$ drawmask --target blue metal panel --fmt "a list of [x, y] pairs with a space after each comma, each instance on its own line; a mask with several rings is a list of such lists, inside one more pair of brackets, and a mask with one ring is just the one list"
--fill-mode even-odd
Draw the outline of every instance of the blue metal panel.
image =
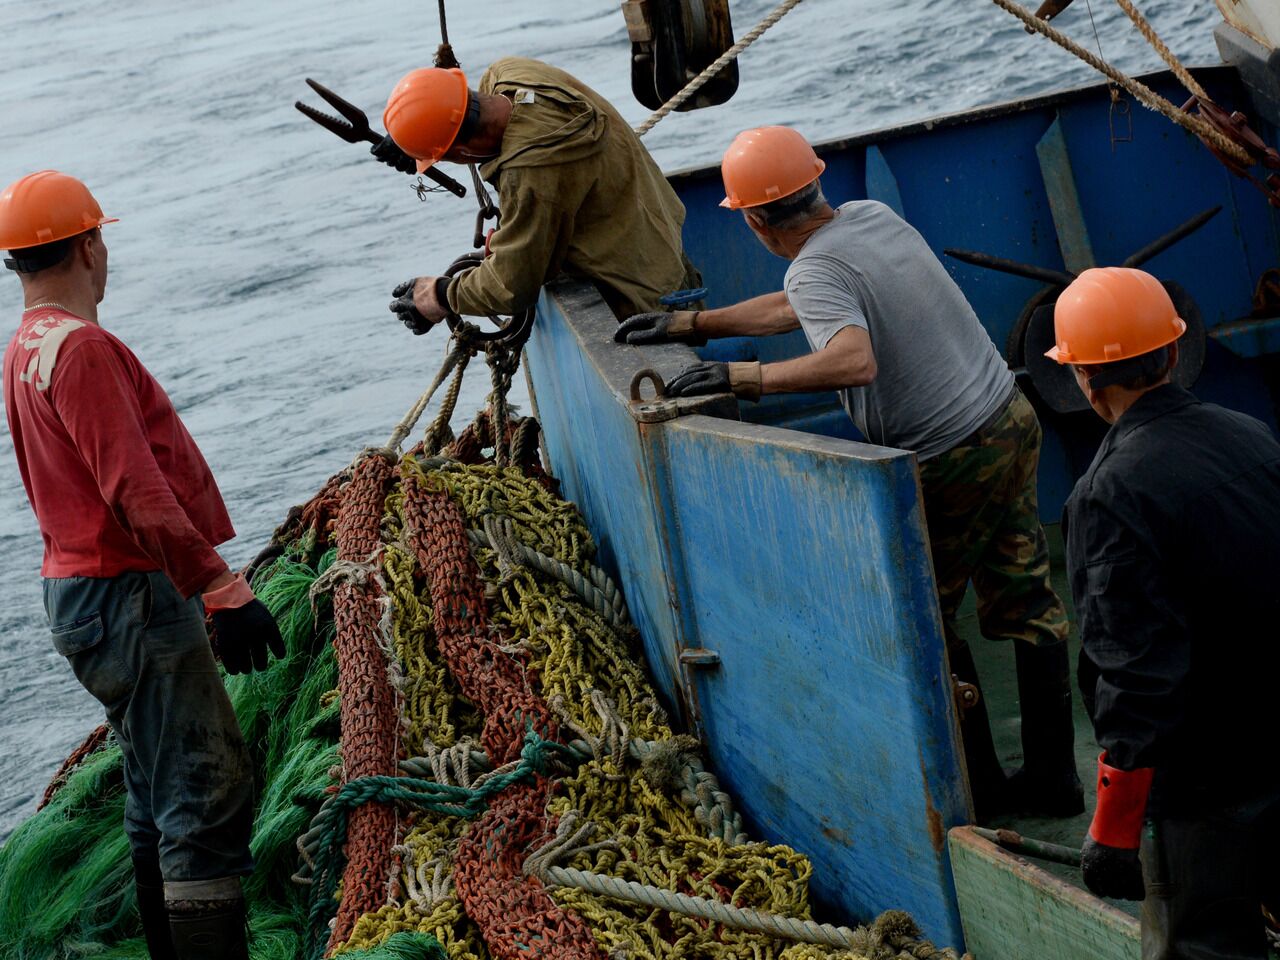
[[822, 903], [841, 904], [863, 917], [905, 903], [933, 938], [959, 944], [948, 862], [937, 828], [967, 819], [939, 617], [912, 457], [899, 451], [703, 417], [674, 420], [665, 430], [667, 500], [674, 513], [698, 645], [720, 652], [721, 666], [698, 675], [698, 699], [708, 746], [725, 781], [764, 836], [794, 844], [814, 861], [813, 892]]
[[[1088, 224], [1098, 265], [1117, 265], [1138, 249], [1203, 210], [1221, 203], [1226, 209], [1197, 232], [1145, 264], [1142, 268], [1183, 285], [1197, 302], [1209, 327], [1246, 315], [1259, 270], [1251, 267], [1245, 249], [1264, 245], [1273, 228], [1274, 216], [1257, 190], [1238, 191], [1242, 183], [1231, 176], [1195, 138], [1148, 109], [1133, 108], [1133, 140], [1111, 146], [1107, 99], [1100, 89], [1097, 101], [1087, 100], [1064, 106], [1060, 113], [1084, 216]], [[1210, 92], [1231, 104], [1234, 92], [1207, 81]], [[1171, 98], [1179, 97], [1177, 86], [1165, 82], [1155, 86]], [[1271, 239], [1268, 266], [1275, 264], [1276, 247]]]
[[1081, 207], [1066, 140], [1060, 119], [1054, 121], [1035, 147], [1064, 263], [1070, 272], [1079, 273], [1096, 265]]
[[866, 151], [866, 198], [877, 200], [887, 205], [900, 217], [905, 217], [903, 202], [896, 179], [882, 151], [878, 146], [872, 145]]
[[1214, 330], [1212, 335], [1216, 341], [1239, 357], [1258, 357], [1280, 352], [1280, 318], [1273, 317], [1264, 319], [1242, 321], [1220, 326]]
[[[698, 408], [678, 400], [683, 417], [667, 422], [637, 423], [625, 395], [632, 374], [647, 365], [668, 376], [694, 356], [685, 346], [637, 349], [610, 342], [615, 322], [593, 290], [561, 284], [544, 294], [528, 351], [528, 368], [552, 471], [582, 511], [601, 548], [600, 561], [619, 577], [664, 697], [698, 723], [717, 770], [759, 836], [793, 845], [813, 858], [815, 897], [839, 918], [865, 920], [890, 907], [909, 909], [937, 941], [959, 945], [961, 937], [944, 840], [946, 827], [967, 821], [967, 802], [913, 458], [901, 452], [724, 419], [736, 410], [724, 397]], [[720, 652], [721, 667], [691, 679], [677, 652], [704, 645]]]

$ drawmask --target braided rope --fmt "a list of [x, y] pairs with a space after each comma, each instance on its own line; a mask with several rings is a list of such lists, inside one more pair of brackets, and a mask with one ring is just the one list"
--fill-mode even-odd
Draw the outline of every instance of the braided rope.
[[333, 593], [339, 583], [347, 583], [356, 587], [362, 587], [372, 579], [379, 587], [385, 586], [380, 574], [380, 567], [377, 561], [383, 549], [379, 545], [365, 562], [337, 559], [321, 574], [317, 576], [310, 586], [308, 593], [314, 617], [320, 597]]
[[[473, 789], [408, 777], [375, 775], [349, 781], [325, 800], [306, 833], [298, 841], [298, 848], [308, 869], [294, 879], [311, 885], [310, 924], [314, 934], [327, 930], [327, 917], [334, 905], [333, 892], [336, 888], [340, 856], [351, 826], [350, 821], [372, 803], [385, 804], [399, 803], [412, 809], [471, 819], [487, 810], [492, 799], [517, 783], [524, 782], [545, 771], [555, 759], [573, 757], [561, 745], [542, 739], [531, 731], [526, 735], [519, 761], [504, 772], [496, 772]], [[386, 846], [389, 853], [396, 848], [390, 844]], [[343, 896], [344, 905], [350, 894]]]
[[443, 858], [432, 859], [415, 865], [410, 862], [413, 852], [409, 846], [401, 844], [392, 850], [402, 858], [406, 897], [420, 914], [429, 915], [442, 903], [454, 896], [451, 864]]
[[459, 359], [454, 375], [437, 416], [428, 427], [423, 441], [425, 453], [435, 455], [451, 438], [449, 430], [449, 422], [456, 407], [467, 364], [469, 363], [472, 354], [465, 351]]
[[[388, 663], [380, 639], [383, 616], [383, 580], [377, 570], [368, 570], [369, 560], [381, 551], [380, 529], [387, 489], [394, 479], [394, 467], [383, 457], [361, 459], [345, 492], [336, 527], [338, 558], [344, 570], [334, 588], [335, 651], [339, 664], [342, 776], [348, 782], [395, 773], [398, 748], [398, 710], [396, 693], [387, 676]], [[397, 830], [395, 811], [379, 803], [353, 809], [347, 839], [347, 861], [343, 875], [343, 896], [331, 934], [332, 945], [345, 939], [359, 916], [379, 907], [385, 896], [385, 883]], [[318, 920], [314, 899], [312, 921]]]
[[1159, 113], [1245, 166], [1252, 166], [1255, 161], [1251, 154], [1203, 119], [1181, 110], [1139, 81], [1129, 77], [1112, 65], [1093, 54], [1012, 0], [991, 0], [995, 4], [1016, 17], [1032, 30], [1046, 37], [1108, 77], [1127, 91], [1144, 106]]
[[547, 866], [539, 874], [549, 885], [579, 889], [601, 896], [718, 923], [730, 928], [798, 942], [811, 943], [852, 951], [865, 958], [876, 953], [877, 940], [895, 952], [904, 951], [919, 960], [956, 960], [957, 953], [951, 948], [940, 949], [925, 941], [921, 941], [913, 922], [908, 930], [878, 937], [868, 928], [852, 929], [740, 907], [703, 897], [692, 896], [602, 874], [565, 867]]
[[[621, 626], [629, 623], [622, 593], [604, 570], [592, 564], [586, 574], [517, 540], [506, 540], [503, 544], [536, 570], [565, 583], [610, 625]], [[469, 529], [466, 534], [473, 545], [499, 550], [490, 533], [483, 530]]]
[[666, 116], [684, 103], [732, 61], [802, 1], [800, 0], [784, 0], [758, 24], [711, 64], [689, 82], [634, 130], [637, 137], [642, 137]]
[[[644, 763], [647, 773], [657, 765], [667, 765], [671, 769], [666, 778], [677, 788], [680, 801], [692, 811], [696, 822], [704, 828], [708, 836], [734, 846], [749, 843], [740, 815], [734, 808], [732, 797], [722, 789], [715, 774], [705, 769], [695, 751], [687, 748], [680, 740], [652, 741], [633, 737], [626, 744], [629, 756]], [[469, 741], [465, 740], [448, 749], [432, 749], [424, 756], [400, 760], [399, 768], [412, 777], [432, 777], [439, 782], [453, 782], [465, 787], [480, 782], [471, 780], [470, 771], [488, 771], [492, 769], [488, 756]], [[602, 738], [592, 737], [572, 740], [566, 748], [579, 764], [613, 753], [602, 749]], [[578, 725], [561, 720], [562, 724], [572, 729]]]
[[1117, 0], [1117, 2], [1187, 90], [1201, 101], [1212, 101], [1204, 89], [1159, 37], [1149, 22], [1130, 0]]
[[466, 346], [460, 341], [455, 341], [455, 345], [449, 352], [436, 376], [428, 388], [408, 411], [394, 430], [385, 447], [394, 456], [400, 445], [413, 429], [441, 384], [451, 371], [461, 362], [464, 368], [475, 349]]

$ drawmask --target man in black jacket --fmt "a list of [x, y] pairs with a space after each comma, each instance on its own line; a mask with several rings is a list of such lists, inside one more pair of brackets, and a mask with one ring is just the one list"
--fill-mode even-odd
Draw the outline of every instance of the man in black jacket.
[[1266, 957], [1261, 904], [1274, 902], [1280, 879], [1280, 765], [1274, 761], [1280, 725], [1274, 690], [1280, 671], [1280, 584], [1280, 444], [1264, 424], [1245, 415], [1204, 403], [1170, 381], [1184, 324], [1159, 281], [1140, 270], [1106, 268], [1087, 270], [1060, 296], [1055, 309], [1056, 346], [1047, 355], [1072, 368], [1092, 408], [1113, 426], [1063, 510], [1067, 560], [1082, 640], [1078, 679], [1103, 752], [1099, 760], [1097, 808], [1082, 850], [1082, 867], [1088, 888], [1103, 896], [1142, 900], [1143, 958]]

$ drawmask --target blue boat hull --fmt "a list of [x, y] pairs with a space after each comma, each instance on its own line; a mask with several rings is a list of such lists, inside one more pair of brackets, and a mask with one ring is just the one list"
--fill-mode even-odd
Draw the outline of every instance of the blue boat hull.
[[[666, 380], [698, 357], [685, 345], [641, 348], [613, 344], [614, 319], [592, 287], [563, 281], [544, 290], [526, 364], [551, 468], [598, 538], [602, 563], [623, 585], [659, 689], [699, 737], [757, 836], [790, 844], [812, 857], [814, 898], [840, 919], [866, 919], [889, 907], [909, 909], [936, 943], [961, 946], [963, 937], [946, 845], [947, 828], [970, 821], [970, 810], [913, 454], [862, 443], [833, 396], [785, 397], [740, 407], [729, 396], [671, 402], [633, 394], [633, 380], [647, 368]], [[1118, 262], [1194, 214], [1219, 203], [1225, 209], [1204, 227], [1151, 260], [1147, 268], [1182, 285], [1198, 305], [1209, 333], [1197, 394], [1274, 422], [1270, 352], [1280, 346], [1270, 324], [1242, 327], [1258, 274], [1278, 261], [1278, 220], [1252, 187], [1231, 177], [1198, 143], [1159, 117], [1134, 107], [1132, 141], [1112, 145], [1106, 88], [1091, 88], [823, 145], [825, 192], [835, 202], [872, 196], [898, 208], [936, 250], [961, 246], [1059, 271]], [[685, 247], [708, 281], [713, 306], [780, 288], [785, 263], [764, 251], [737, 216], [720, 209], [719, 171], [709, 168], [672, 177], [688, 210]], [[1040, 469], [1041, 512], [1052, 520], [1102, 435], [1093, 414], [1056, 414], [1040, 404], [1047, 439]], [[1042, 284], [943, 258], [997, 344], [1003, 346]], [[798, 333], [784, 338], [721, 340], [699, 350], [704, 357], [777, 359], [807, 350]], [[1233, 70], [1214, 67], [1199, 76], [1224, 105], [1244, 97]], [[1148, 81], [1173, 97], [1166, 77]]]
[[[812, 857], [814, 897], [843, 916], [869, 917], [891, 906], [908, 906], [935, 938], [952, 944], [961, 942], [945, 840], [946, 829], [969, 818], [913, 455], [909, 453], [737, 420], [727, 399], [633, 404], [628, 385], [647, 366], [666, 378], [696, 358], [687, 346], [642, 349], [612, 344], [616, 321], [592, 288], [560, 284], [545, 291], [528, 350], [528, 363], [549, 461], [566, 497], [579, 505], [599, 543], [601, 563], [622, 582], [658, 686], [700, 738], [757, 837], [791, 844]], [[645, 422], [650, 418], [680, 412], [678, 418]]]

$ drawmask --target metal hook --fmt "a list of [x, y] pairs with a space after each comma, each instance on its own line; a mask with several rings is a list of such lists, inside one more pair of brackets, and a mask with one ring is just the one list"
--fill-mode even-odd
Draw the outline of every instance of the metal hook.
[[651, 368], [644, 368], [637, 372], [633, 377], [630, 384], [630, 400], [634, 404], [653, 401], [643, 401], [640, 392], [641, 385], [646, 379], [653, 385], [655, 392], [654, 400], [659, 401], [666, 399], [664, 382], [659, 374]]

